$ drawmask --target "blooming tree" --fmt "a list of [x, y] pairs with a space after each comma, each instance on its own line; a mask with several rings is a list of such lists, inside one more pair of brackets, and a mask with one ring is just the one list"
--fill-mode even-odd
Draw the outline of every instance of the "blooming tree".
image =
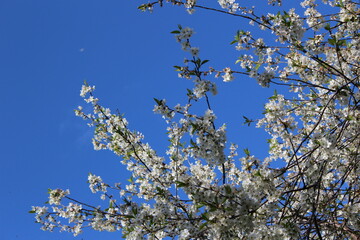
[[[128, 128], [128, 123], [124, 116], [100, 105], [94, 94], [95, 87], [85, 84], [81, 90], [81, 95], [94, 110], [87, 112], [81, 107], [74, 111], [95, 129], [93, 143], [95, 150], [108, 149], [118, 155], [131, 174], [129, 184], [125, 185], [104, 183], [101, 177], [89, 173], [88, 180], [91, 191], [100, 194], [101, 199], [108, 202], [105, 207], [96, 207], [71, 198], [69, 190], [54, 189], [49, 191], [48, 206], [33, 207], [32, 211], [44, 230], [58, 229], [79, 234], [85, 226], [101, 231], [121, 231], [125, 239], [360, 239], [360, 49], [360, 10], [358, 1], [344, 0], [305, 0], [299, 3], [298, 9], [282, 9], [280, 0], [269, 0], [273, 13], [261, 13], [262, 8], [244, 6], [234, 0], [218, 0], [219, 8], [213, 8], [198, 0], [160, 0], [140, 5], [139, 10], [151, 11], [166, 4], [183, 7], [191, 14], [198, 8], [234, 16], [273, 37], [266, 40], [256, 36], [259, 31], [253, 32], [238, 30], [233, 43], [241, 55], [233, 68], [218, 69], [207, 66], [208, 60], [202, 60], [199, 55], [199, 49], [191, 44], [192, 29], [180, 26], [173, 33], [176, 39], [190, 56], [182, 66], [174, 66], [180, 78], [191, 79], [195, 86], [187, 92], [188, 102], [171, 107], [164, 100], [156, 99], [155, 111], [165, 119], [170, 144], [165, 156], [159, 156], [151, 146], [143, 141], [143, 135]], [[255, 120], [245, 117], [246, 124], [262, 128], [270, 135], [268, 156], [263, 159], [256, 158], [246, 149], [244, 156], [238, 156], [238, 146], [227, 141], [225, 125], [218, 124], [208, 96], [216, 93], [216, 78], [220, 77], [225, 82], [232, 82], [239, 73], [254, 79], [263, 87], [278, 86], [278, 90], [266, 103], [263, 118]], [[192, 107], [202, 100], [208, 108], [201, 115]]]

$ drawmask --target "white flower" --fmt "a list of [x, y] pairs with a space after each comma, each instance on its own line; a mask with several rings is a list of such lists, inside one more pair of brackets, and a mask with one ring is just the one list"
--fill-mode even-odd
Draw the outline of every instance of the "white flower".
[[222, 76], [224, 82], [230, 82], [234, 80], [234, 77], [232, 73], [230, 68], [226, 68], [223, 70], [224, 74]]
[[191, 55], [192, 55], [196, 57], [198, 56], [199, 52], [199, 48], [195, 47], [191, 47], [190, 50]]
[[70, 194], [70, 192], [69, 190], [65, 190], [65, 191], [61, 189], [56, 189], [54, 190], [50, 190], [49, 195], [49, 204], [52, 205], [60, 205], [61, 200], [65, 197], [65, 196]]
[[81, 92], [80, 90], [80, 95], [81, 97], [85, 97], [86, 94], [95, 90], [95, 86], [82, 85]]

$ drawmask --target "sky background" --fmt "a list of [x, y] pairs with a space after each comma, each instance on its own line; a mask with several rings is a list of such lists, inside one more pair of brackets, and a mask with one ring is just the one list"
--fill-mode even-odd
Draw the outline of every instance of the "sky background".
[[[74, 115], [73, 108], [85, 104], [79, 94], [83, 80], [96, 87], [96, 94], [102, 105], [124, 113], [130, 123], [130, 127], [143, 133], [146, 140], [160, 153], [164, 153], [167, 145], [166, 125], [159, 115], [153, 114], [154, 98], [165, 98], [173, 106], [186, 100], [186, 88], [192, 88], [192, 82], [178, 78], [172, 66], [182, 64], [184, 57], [189, 57], [180, 47], [170, 32], [180, 24], [194, 28], [196, 32], [193, 38], [193, 45], [200, 47], [200, 58], [211, 60], [208, 65], [221, 69], [228, 66], [240, 71], [234, 64], [239, 54], [230, 43], [238, 29], [247, 29], [244, 20], [227, 15], [200, 10], [191, 16], [181, 8], [166, 5], [161, 9], [155, 9], [154, 13], [141, 13], [136, 7], [145, 1], [135, 0], [0, 0], [0, 84], [1, 123], [0, 180], [2, 184], [0, 196], [0, 240], [65, 240], [74, 238], [70, 233], [42, 232], [39, 225], [34, 223], [34, 215], [27, 213], [35, 205], [43, 205], [47, 198], [47, 188], [70, 189], [72, 198], [91, 203], [99, 197], [91, 193], [86, 182], [89, 172], [99, 175], [108, 183], [125, 182], [127, 174], [118, 157], [108, 151], [94, 151], [91, 143], [92, 131], [84, 121]], [[256, 118], [260, 116], [267, 97], [271, 95], [273, 89], [265, 89], [243, 76], [238, 76], [234, 82], [224, 83], [218, 78], [219, 94], [211, 99], [214, 111], [218, 116], [217, 126], [227, 122], [230, 141], [239, 144], [239, 149], [248, 148], [257, 156], [264, 157], [267, 150], [266, 140], [267, 136], [262, 130], [244, 126], [242, 116]], [[87, 231], [74, 239], [82, 240], [109, 239], [121, 239], [121, 233], [99, 233], [92, 231]]]

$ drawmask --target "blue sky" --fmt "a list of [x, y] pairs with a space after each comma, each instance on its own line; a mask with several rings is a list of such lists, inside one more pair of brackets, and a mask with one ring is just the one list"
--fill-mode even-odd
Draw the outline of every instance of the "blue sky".
[[[90, 202], [96, 199], [91, 193], [86, 182], [88, 172], [99, 175], [109, 183], [126, 181], [126, 173], [118, 158], [110, 152], [93, 150], [91, 143], [92, 130], [79, 118], [75, 117], [73, 109], [84, 103], [79, 94], [83, 80], [87, 80], [91, 85], [96, 85], [96, 94], [104, 106], [120, 110], [130, 122], [130, 128], [143, 132], [146, 140], [162, 154], [167, 146], [166, 125], [160, 116], [153, 114], [154, 98], [166, 98], [171, 105], [184, 102], [186, 95], [185, 89], [193, 87], [191, 82], [178, 78], [172, 66], [181, 64], [187, 53], [181, 51], [180, 47], [170, 32], [180, 24], [194, 28], [196, 32], [192, 43], [200, 48], [201, 58], [210, 60], [209, 65], [219, 68], [228, 66], [236, 68], [234, 64], [239, 54], [230, 44], [237, 30], [246, 28], [246, 22], [234, 17], [199, 10], [193, 15], [187, 14], [183, 9], [169, 6], [156, 10], [153, 14], [140, 12], [136, 7], [144, 1], [136, 0], [0, 0], [0, 102], [2, 111], [0, 120], [1, 126], [0, 179], [3, 184], [0, 200], [0, 227], [1, 239], [10, 240], [59, 240], [74, 239], [70, 233], [50, 233], [41, 231], [34, 221], [33, 215], [27, 213], [33, 205], [42, 205], [47, 199], [47, 188], [70, 188], [73, 198]], [[234, 82], [226, 84], [218, 80], [219, 94], [211, 99], [214, 110], [219, 119], [218, 126], [224, 122], [228, 124], [230, 139], [242, 148], [248, 147], [252, 152], [264, 157], [267, 148], [266, 137], [262, 130], [242, 126], [242, 116], [259, 117], [266, 99], [273, 91], [261, 88], [253, 81], [239, 75]], [[100, 233], [85, 231], [78, 239], [90, 240], [101, 239], [119, 239], [122, 233]]]

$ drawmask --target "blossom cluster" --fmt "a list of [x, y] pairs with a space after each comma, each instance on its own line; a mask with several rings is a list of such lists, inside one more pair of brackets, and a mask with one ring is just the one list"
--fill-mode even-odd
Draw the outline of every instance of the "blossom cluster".
[[219, 5], [224, 9], [228, 9], [229, 11], [229, 12], [233, 13], [237, 11], [239, 8], [239, 3], [236, 3], [235, 0], [218, 0]]
[[178, 42], [181, 43], [182, 49], [182, 50], [190, 52], [192, 56], [197, 57], [199, 53], [199, 48], [195, 47], [192, 47], [190, 43], [190, 39], [191, 37], [194, 33], [193, 29], [192, 29], [188, 27], [183, 28], [181, 25], [178, 26], [179, 30], [178, 30], [171, 32], [176, 34], [175, 37]]

